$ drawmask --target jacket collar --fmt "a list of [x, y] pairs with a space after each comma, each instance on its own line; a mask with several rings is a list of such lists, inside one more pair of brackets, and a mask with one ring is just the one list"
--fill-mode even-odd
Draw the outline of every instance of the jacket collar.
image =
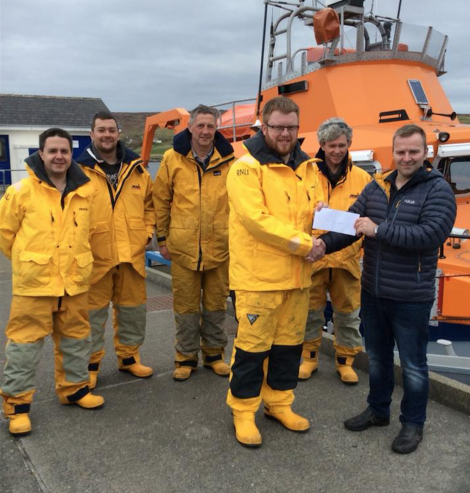
[[[351, 169], [353, 165], [352, 160], [348, 152], [343, 159], [340, 166], [340, 174], [339, 172], [337, 183], [341, 181], [346, 178], [347, 174]], [[316, 158], [320, 159], [322, 161], [317, 163], [317, 165], [323, 175], [331, 182], [330, 175], [331, 177], [331, 171], [330, 173], [325, 157], [325, 153], [321, 147], [316, 154]]]
[[[261, 165], [274, 164], [286, 164], [282, 158], [275, 152], [267, 146], [264, 136], [260, 130], [256, 135], [244, 142], [244, 146], [255, 159], [260, 162]], [[301, 150], [299, 141], [298, 140], [292, 152], [292, 156], [294, 164], [294, 170], [302, 163], [311, 158], [306, 153]]]
[[[91, 180], [89, 179], [82, 170], [76, 161], [72, 160], [71, 165], [67, 171], [66, 180], [66, 187], [64, 193], [64, 195], [79, 188]], [[40, 181], [49, 184], [51, 187], [56, 188], [47, 175], [45, 170], [43, 161], [40, 156], [39, 151], [36, 151], [35, 153], [28, 157], [25, 161], [34, 176]]]
[[[104, 161], [95, 147], [92, 143], [87, 147], [77, 159], [77, 162], [85, 166], [90, 168], [94, 168], [97, 163], [102, 163]], [[122, 141], [119, 141], [117, 145], [117, 154], [118, 160], [125, 164], [129, 164], [133, 161], [140, 158], [138, 154], [123, 145]]]
[[[173, 140], [173, 146], [175, 151], [182, 155], [186, 157], [191, 150], [191, 134], [188, 128], [176, 134]], [[214, 147], [218, 152], [222, 159], [234, 153], [232, 146], [224, 136], [218, 131], [216, 131], [214, 141]]]

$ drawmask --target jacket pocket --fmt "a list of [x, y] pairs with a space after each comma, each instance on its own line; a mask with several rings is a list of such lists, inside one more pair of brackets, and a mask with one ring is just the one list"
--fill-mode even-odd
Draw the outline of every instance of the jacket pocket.
[[144, 248], [147, 242], [148, 237], [146, 229], [145, 224], [142, 218], [129, 218], [129, 235], [130, 243], [139, 247], [140, 248]]
[[272, 282], [289, 281], [291, 277], [291, 265], [292, 259], [290, 254], [270, 245], [262, 242], [258, 242], [253, 261], [253, 271], [256, 278], [262, 281]]
[[22, 251], [19, 257], [20, 263], [19, 268], [19, 272], [22, 284], [26, 287], [30, 287], [32, 288], [46, 285], [50, 283], [52, 266], [51, 259], [52, 255], [48, 254], [43, 254], [26, 251]]
[[110, 243], [111, 241], [108, 221], [100, 221], [97, 222], [95, 231], [94, 231], [90, 241], [92, 251], [94, 258], [104, 260], [108, 260], [111, 256], [111, 247]]
[[86, 284], [89, 283], [92, 271], [94, 258], [92, 252], [86, 252], [76, 256], [73, 263], [73, 273], [72, 278], [74, 282], [78, 285]]

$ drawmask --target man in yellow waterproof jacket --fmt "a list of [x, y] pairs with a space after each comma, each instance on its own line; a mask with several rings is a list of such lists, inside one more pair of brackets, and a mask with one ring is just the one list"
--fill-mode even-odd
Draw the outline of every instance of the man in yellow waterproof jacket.
[[255, 413], [263, 400], [265, 416], [277, 420], [290, 430], [303, 433], [309, 429], [309, 421], [293, 412], [291, 408], [294, 398], [293, 390], [296, 386], [308, 309], [309, 289], [311, 282], [311, 265], [307, 259], [316, 240], [311, 237], [314, 207], [322, 208], [323, 195], [311, 159], [301, 150], [297, 138], [299, 123], [299, 107], [286, 97], [277, 97], [264, 104], [262, 131], [245, 143], [248, 153], [239, 159], [230, 170], [227, 182], [230, 208], [230, 286], [236, 293], [236, 313], [239, 323], [232, 359], [230, 387], [226, 401], [232, 410], [237, 441], [245, 446], [254, 447], [261, 446], [262, 438], [255, 423]]
[[174, 137], [173, 148], [166, 152], [161, 163], [155, 182], [153, 195], [156, 218], [157, 239], [161, 254], [171, 262], [172, 284], [176, 331], [176, 352], [173, 378], [177, 381], [187, 380], [198, 365], [198, 351], [202, 351], [203, 364], [221, 376], [229, 376], [229, 368], [224, 359], [224, 349], [228, 341], [224, 328], [226, 300], [229, 293], [228, 280], [228, 218], [229, 212], [226, 185], [228, 170], [234, 159], [232, 146], [216, 129], [220, 114], [215, 108], [200, 105], [191, 112], [188, 128]]
[[[314, 263], [308, 316], [302, 354], [303, 360], [299, 370], [299, 380], [308, 380], [318, 367], [318, 354], [322, 339], [322, 330], [325, 322], [324, 315], [329, 291], [334, 313], [333, 317], [335, 330], [334, 343], [336, 354], [336, 369], [342, 381], [346, 384], [357, 384], [358, 377], [352, 366], [355, 357], [362, 349], [362, 339], [359, 331], [360, 323], [359, 313], [360, 309], [360, 252], [361, 242], [357, 242], [343, 250], [326, 256], [321, 260]], [[320, 125], [317, 132], [320, 149], [316, 156], [320, 160], [314, 167], [330, 209], [347, 211], [371, 179], [367, 172], [353, 164], [348, 152], [352, 139], [352, 129], [340, 118], [331, 118]], [[316, 237], [322, 231], [314, 231]]]
[[104, 402], [104, 398], [90, 394], [88, 383], [88, 360], [91, 349], [90, 331], [87, 312], [87, 295], [93, 263], [89, 240], [90, 233], [94, 228], [92, 218], [93, 188], [79, 166], [72, 159], [72, 137], [61, 128], [50, 128], [39, 136], [39, 151], [26, 159], [29, 176], [9, 187], [0, 202], [0, 250], [12, 261], [13, 283], [10, 317], [6, 329], [7, 342], [4, 380], [0, 393], [3, 399], [3, 413], [10, 420], [9, 429], [13, 435], [23, 435], [32, 431], [29, 417], [30, 405], [35, 391], [34, 376], [45, 337], [51, 333], [54, 343], [56, 391], [62, 404], [74, 404], [87, 409], [100, 408]]
[[91, 240], [94, 263], [89, 298], [89, 313], [93, 344], [89, 367], [91, 388], [96, 387], [100, 364], [105, 352], [104, 345], [105, 326], [108, 316], [109, 302], [113, 302], [114, 343], [119, 369], [139, 378], [151, 377], [154, 371], [141, 363], [139, 350], [144, 341], [146, 324], [145, 247], [152, 237], [154, 230], [154, 214], [152, 200], [152, 180], [137, 154], [125, 147], [119, 139], [118, 122], [111, 113], [101, 112], [94, 115], [91, 132], [92, 143], [77, 159], [96, 190], [95, 209], [96, 229]]

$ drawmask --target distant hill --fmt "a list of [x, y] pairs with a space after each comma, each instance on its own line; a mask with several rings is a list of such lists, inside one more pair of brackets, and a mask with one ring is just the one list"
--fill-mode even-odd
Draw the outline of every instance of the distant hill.
[[[114, 112], [113, 114], [115, 115], [122, 130], [121, 137], [128, 147], [137, 152], [140, 152], [142, 144], [145, 121], [147, 117], [160, 113], [157, 111], [153, 112]], [[157, 141], [152, 150], [151, 157], [157, 159], [171, 146], [173, 135], [173, 131], [168, 129], [157, 129], [154, 140]]]
[[146, 117], [159, 113], [158, 110], [154, 112], [113, 112], [122, 128], [123, 133], [127, 135], [143, 133]]

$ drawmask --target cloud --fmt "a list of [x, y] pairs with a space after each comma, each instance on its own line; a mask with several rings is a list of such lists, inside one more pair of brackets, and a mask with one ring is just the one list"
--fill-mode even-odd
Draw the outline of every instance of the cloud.
[[[214, 104], [230, 100], [255, 97], [258, 83], [264, 6], [263, 0], [222, 1], [218, 0], [135, 0], [131, 1], [103, 0], [41, 0], [2, 0], [0, 6], [0, 92], [99, 97], [114, 111], [157, 111], [179, 106], [190, 108], [200, 103]], [[470, 69], [464, 63], [468, 35], [460, 20], [470, 15], [470, 7], [465, 0], [454, 1], [458, 6], [458, 15], [450, 11], [448, 3], [435, 0], [403, 0], [401, 20], [426, 25], [434, 24], [439, 31], [451, 33], [446, 63], [449, 73], [442, 80], [457, 111], [470, 113], [470, 102], [465, 90], [470, 84]], [[398, 1], [375, 1], [387, 9], [386, 15], [396, 15]]]

